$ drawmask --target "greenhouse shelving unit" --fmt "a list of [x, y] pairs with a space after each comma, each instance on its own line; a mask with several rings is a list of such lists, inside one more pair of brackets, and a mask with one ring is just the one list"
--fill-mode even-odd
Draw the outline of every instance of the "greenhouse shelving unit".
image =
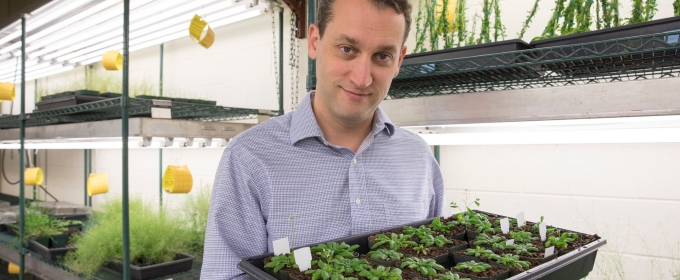
[[[30, 145], [45, 144], [83, 144], [104, 141], [111, 143], [118, 142], [122, 147], [122, 193], [123, 209], [121, 231], [123, 238], [123, 273], [104, 268], [91, 279], [130, 279], [129, 243], [128, 184], [128, 150], [137, 137], [141, 147], [151, 146], [153, 140], [161, 137], [161, 149], [176, 143], [178, 138], [183, 139], [180, 147], [204, 147], [211, 146], [224, 147], [231, 138], [255, 125], [251, 123], [229, 123], [228, 121], [255, 119], [262, 121], [277, 115], [281, 111], [239, 108], [155, 99], [130, 98], [128, 88], [128, 66], [130, 11], [130, 0], [123, 0], [123, 40], [122, 97], [111, 98], [72, 106], [26, 113], [25, 109], [26, 51], [26, 15], [21, 16], [21, 93], [17, 97], [21, 103], [21, 111], [19, 115], [0, 116], [0, 149], [20, 149], [19, 212], [16, 216], [20, 226], [16, 236], [0, 232], [0, 258], [18, 265], [21, 277], [25, 271], [43, 279], [55, 279], [64, 280], [82, 278], [60, 263], [45, 260], [37, 253], [17, 244], [24, 236], [23, 227], [25, 202], [24, 165], [25, 159], [24, 152]], [[158, 279], [199, 279], [202, 260], [200, 256], [194, 259], [191, 270]], [[85, 182], [91, 169], [91, 151], [85, 150]], [[162, 54], [161, 56], [161, 84], [162, 82]], [[85, 206], [89, 198], [85, 194]], [[193, 140], [203, 138], [202, 142]]]

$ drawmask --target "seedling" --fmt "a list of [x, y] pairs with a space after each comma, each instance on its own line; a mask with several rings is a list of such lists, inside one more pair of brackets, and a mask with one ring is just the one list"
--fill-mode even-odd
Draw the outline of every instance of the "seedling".
[[291, 268], [295, 269], [299, 268], [295, 261], [294, 254], [292, 253], [288, 255], [280, 255], [272, 257], [270, 262], [263, 267], [268, 268], [273, 268], [274, 273], [278, 273], [281, 269], [286, 268]]
[[554, 246], [558, 248], [565, 249], [568, 247], [568, 242], [572, 242], [578, 238], [578, 235], [575, 233], [562, 233], [559, 238], [552, 236], [548, 237], [548, 241], [545, 244], [546, 247], [549, 247]]
[[492, 249], [495, 250], [514, 250], [516, 247], [516, 245], [506, 245], [506, 243], [504, 242], [499, 242], [501, 243], [496, 243], [492, 244]]
[[468, 261], [470, 262], [464, 262], [458, 263], [455, 267], [456, 270], [463, 271], [470, 271], [475, 273], [484, 272], [491, 268], [491, 265], [490, 265], [486, 263], [481, 263], [473, 261]]
[[521, 261], [519, 256], [518, 255], [508, 254], [504, 254], [501, 256], [499, 256], [495, 258], [496, 261], [500, 263], [509, 268], [513, 268], [522, 269], [528, 268], [531, 264], [527, 261]]
[[403, 256], [404, 255], [396, 251], [385, 249], [379, 249], [375, 251], [369, 251], [367, 255], [373, 260], [382, 260], [386, 261], [393, 260], [400, 260]]
[[538, 252], [538, 248], [530, 244], [516, 244], [514, 250], [515, 250], [515, 254], [520, 255], [527, 255], [531, 253], [529, 252]]
[[419, 237], [433, 234], [433, 230], [423, 225], [419, 226], [421, 227], [416, 228], [408, 226], [404, 226], [404, 232], [405, 234], [414, 235]]
[[440, 217], [438, 217], [434, 219], [430, 225], [430, 228], [434, 230], [435, 231], [442, 233], [450, 233], [450, 228], [455, 226], [459, 224], [455, 222], [450, 222], [445, 224], [441, 222]]
[[427, 247], [426, 247], [422, 244], [415, 247], [414, 248], [417, 254], [426, 255], [427, 255], [428, 251]]
[[328, 242], [328, 243], [315, 246], [310, 248], [311, 252], [328, 261], [332, 259], [337, 259], [354, 258], [354, 252], [360, 245], [355, 245], [351, 246], [343, 242], [339, 244], [335, 242]]
[[401, 248], [404, 248], [408, 246], [418, 246], [415, 242], [408, 240], [413, 236], [411, 235], [398, 234], [392, 233], [390, 238], [384, 235], [385, 234], [381, 234], [376, 238], [376, 242], [371, 249], [376, 249], [386, 244], [388, 245], [390, 250], [397, 250]]
[[366, 260], [353, 258], [354, 259], [346, 259], [338, 260], [340, 259], [333, 260], [334, 265], [336, 270], [341, 270], [346, 273], [350, 273], [359, 272], [370, 269], [371, 267]]
[[470, 280], [470, 278], [461, 278], [461, 276], [457, 274], [455, 274], [449, 271], [444, 274], [438, 274], [435, 279], [440, 280]]
[[401, 273], [403, 272], [398, 268], [393, 268], [381, 266], [376, 267], [378, 268], [365, 270], [359, 273], [360, 276], [365, 278], [369, 280], [401, 280], [402, 278]]
[[533, 235], [529, 232], [524, 231], [520, 231], [518, 232], [509, 232], [510, 236], [514, 239], [516, 243], [531, 243], [532, 240], [536, 240], [539, 238], [531, 236]]
[[506, 238], [501, 236], [497, 236], [491, 237], [484, 233], [483, 233], [478, 236], [473, 244], [476, 245], [480, 246], [487, 245], [492, 245], [498, 243], [500, 243], [505, 244]]
[[476, 246], [476, 248], [471, 248], [466, 250], [466, 255], [470, 256], [479, 257], [483, 257], [488, 258], [493, 255], [495, 255], [493, 251], [489, 250], [479, 246]]
[[420, 238], [420, 242], [421, 244], [425, 244], [425, 246], [430, 247], [434, 246], [441, 247], [445, 245], [443, 244], [453, 244], [453, 242], [449, 240], [445, 237], [443, 235], [439, 235], [435, 237], [431, 235], [426, 235], [421, 237]]
[[331, 280], [350, 279], [346, 278], [341, 274], [345, 271], [340, 267], [335, 267], [334, 265], [326, 263], [322, 261], [316, 262], [320, 269], [312, 269], [305, 271], [305, 274], [309, 275], [311, 274], [313, 280]]
[[436, 260], [430, 259], [411, 258], [407, 258], [402, 261], [401, 268], [408, 268], [415, 271], [419, 272], [422, 276], [437, 276], [437, 271], [442, 271], [446, 269], [434, 261]]
[[493, 228], [491, 223], [489, 221], [483, 220], [484, 221], [480, 221], [476, 226], [476, 231], [480, 233], [488, 233], [486, 232], [493, 233], [500, 233], [503, 231], [499, 228]]

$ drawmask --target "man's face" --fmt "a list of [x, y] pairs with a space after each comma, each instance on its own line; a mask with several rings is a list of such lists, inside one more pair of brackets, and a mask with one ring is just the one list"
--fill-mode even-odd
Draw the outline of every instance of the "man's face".
[[320, 98], [321, 103], [334, 119], [352, 122], [361, 121], [372, 117], [375, 110], [388, 92], [392, 79], [397, 75], [407, 49], [403, 44], [405, 25], [404, 15], [389, 7], [379, 9], [366, 0], [337, 0], [333, 5], [333, 17], [328, 23], [322, 39], [315, 24], [310, 27], [310, 36], [308, 44], [309, 56], [316, 60], [317, 70], [316, 98]]

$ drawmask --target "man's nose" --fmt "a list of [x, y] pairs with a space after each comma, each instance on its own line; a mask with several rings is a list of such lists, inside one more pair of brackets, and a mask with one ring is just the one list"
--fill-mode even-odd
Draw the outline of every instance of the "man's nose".
[[362, 57], [355, 60], [355, 62], [352, 66], [350, 74], [350, 79], [354, 84], [356, 86], [361, 89], [366, 88], [372, 84], [371, 65], [371, 59]]

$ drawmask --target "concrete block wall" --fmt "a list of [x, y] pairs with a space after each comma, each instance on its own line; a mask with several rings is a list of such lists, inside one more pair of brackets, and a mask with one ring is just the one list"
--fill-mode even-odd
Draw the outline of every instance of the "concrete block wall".
[[[467, 188], [470, 201], [479, 196], [484, 210], [510, 215], [524, 210], [529, 220], [536, 220], [542, 215], [554, 225], [589, 233], [596, 233], [608, 239], [609, 244], [599, 253], [595, 271], [588, 279], [676, 279], [680, 273], [680, 239], [677, 214], [680, 210], [679, 171], [680, 143], [609, 145], [604, 144], [560, 145], [441, 146], [441, 166], [445, 180], [447, 200], [462, 203]], [[269, 14], [215, 29], [217, 40], [211, 49], [205, 50], [188, 38], [179, 39], [165, 44], [163, 95], [217, 100], [219, 105], [251, 108], [274, 109], [278, 107], [275, 88], [271, 16]], [[38, 151], [38, 163], [46, 172], [46, 185], [49, 191], [61, 200], [77, 203], [83, 203], [84, 182], [82, 150]], [[194, 175], [194, 187], [212, 184], [223, 149], [168, 149], [163, 152], [163, 170], [169, 165], [187, 165]], [[152, 202], [158, 200], [158, 149], [130, 150], [130, 195]], [[130, 84], [150, 84], [154, 95], [158, 90], [159, 66], [159, 50], [158, 46], [131, 53], [130, 62]], [[121, 191], [121, 150], [96, 150], [93, 155], [93, 172], [109, 172], [110, 192], [93, 198], [95, 207], [107, 199], [119, 199]], [[500, 0], [507, 38], [515, 38], [534, 1], [528, 0]], [[53, 91], [85, 78], [85, 68], [81, 67], [68, 72], [38, 80], [39, 91]], [[284, 109], [289, 112], [291, 105], [290, 68], [287, 64], [289, 55], [289, 13], [287, 9], [284, 20]], [[555, 2], [544, 0], [524, 39], [528, 41], [541, 33], [551, 14]], [[300, 100], [306, 92], [306, 40], [301, 40], [299, 87]], [[18, 153], [7, 151], [5, 161], [5, 170], [10, 180], [18, 180]], [[671, 16], [671, 0], [658, 0], [659, 10], [656, 19]], [[35, 88], [33, 80], [26, 84], [28, 113], [33, 109]], [[164, 195], [164, 202], [172, 207], [180, 207], [183, 195]], [[481, 0], [468, 0], [468, 18], [481, 11]], [[0, 180], [0, 192], [18, 196], [18, 188]], [[18, 102], [0, 104], [3, 114], [19, 112]], [[93, 68], [94, 74], [119, 76], [121, 72], [106, 72], [97, 64]], [[414, 26], [406, 43], [410, 53], [415, 44]], [[631, 4], [623, 1], [620, 15], [628, 15]], [[26, 195], [32, 196], [32, 187], [26, 187]], [[419, 0], [410, 0], [415, 7]], [[38, 198], [45, 195], [38, 190]]]

